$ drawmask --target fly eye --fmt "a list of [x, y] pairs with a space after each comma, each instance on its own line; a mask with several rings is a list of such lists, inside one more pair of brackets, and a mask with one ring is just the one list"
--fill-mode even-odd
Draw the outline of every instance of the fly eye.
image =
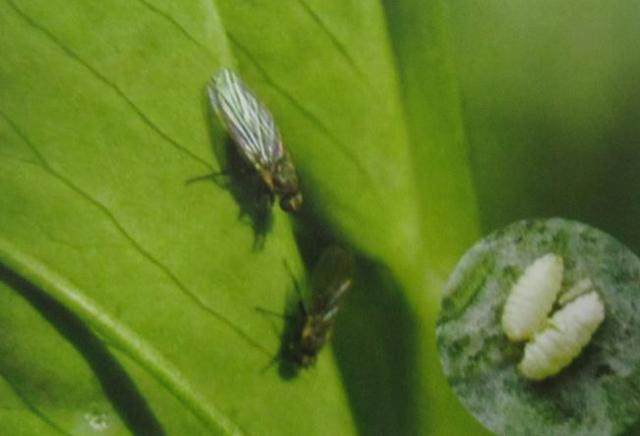
[[299, 192], [295, 194], [283, 196], [280, 200], [280, 205], [282, 209], [288, 212], [295, 212], [301, 207], [303, 200], [302, 196]]

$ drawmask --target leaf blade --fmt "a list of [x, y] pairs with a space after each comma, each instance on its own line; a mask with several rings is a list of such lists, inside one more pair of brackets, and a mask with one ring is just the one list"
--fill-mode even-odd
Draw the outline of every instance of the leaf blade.
[[[287, 217], [275, 210], [273, 227], [262, 252], [253, 252], [254, 231], [237, 219], [240, 208], [228, 191], [209, 183], [186, 185], [187, 180], [211, 171], [215, 161], [209, 130], [209, 114], [204, 110], [204, 84], [218, 65], [233, 62], [226, 54], [224, 33], [204, 29], [217, 19], [211, 5], [193, 1], [178, 14], [168, 5], [154, 3], [160, 14], [141, 3], [122, 2], [122, 9], [107, 7], [90, 8], [81, 2], [67, 3], [53, 14], [50, 3], [34, 2], [14, 8], [8, 3], [1, 4], [3, 28], [13, 37], [0, 43], [7, 55], [0, 69], [3, 118], [0, 122], [1, 202], [7, 206], [0, 215], [2, 238], [18, 248], [8, 254], [27, 253], [57, 275], [75, 284], [80, 294], [98, 303], [100, 310], [138, 334], [170, 363], [159, 368], [173, 367], [188, 377], [197, 397], [214, 399], [222, 413], [246, 431], [256, 433], [293, 429], [312, 434], [326, 423], [336, 432], [349, 433], [354, 425], [329, 354], [321, 357], [314, 378], [302, 377], [285, 384], [274, 371], [260, 372], [279, 347], [279, 339], [269, 323], [255, 312], [255, 305], [281, 312], [292, 282], [281, 261], [286, 260], [298, 276], [302, 269]], [[148, 399], [162, 424], [168, 428], [190, 428], [190, 412], [167, 399], [165, 391], [136, 366], [140, 357], [128, 358], [115, 349], [113, 353]], [[216, 57], [204, 55], [196, 42], [204, 33], [209, 42]], [[262, 404], [270, 404], [271, 413], [261, 413]], [[55, 420], [66, 429], [74, 423]], [[283, 400], [271, 404], [274, 394]], [[69, 355], [70, 361], [84, 357]], [[317, 409], [320, 400], [328, 405]]]

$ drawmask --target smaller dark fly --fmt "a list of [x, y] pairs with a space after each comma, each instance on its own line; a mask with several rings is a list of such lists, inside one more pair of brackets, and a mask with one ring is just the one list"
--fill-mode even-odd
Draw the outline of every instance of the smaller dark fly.
[[267, 108], [263, 105], [234, 72], [228, 69], [222, 69], [213, 76], [207, 88], [211, 104], [243, 157], [250, 166], [255, 169], [268, 189], [272, 203], [277, 194], [282, 209], [288, 212], [299, 210], [303, 200], [299, 187], [299, 182], [296, 170], [285, 147], [273, 118]]
[[294, 363], [302, 367], [308, 367], [315, 362], [317, 355], [330, 338], [334, 323], [346, 293], [352, 285], [353, 265], [353, 257], [343, 249], [334, 246], [324, 252], [314, 270], [312, 276], [310, 304], [306, 306], [301, 298], [299, 305], [301, 313], [301, 317], [288, 351], [289, 356]]

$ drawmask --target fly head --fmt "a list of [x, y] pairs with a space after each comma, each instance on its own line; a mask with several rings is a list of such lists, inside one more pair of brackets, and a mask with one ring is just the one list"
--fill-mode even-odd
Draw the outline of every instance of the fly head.
[[302, 195], [299, 189], [299, 180], [294, 166], [288, 158], [282, 158], [276, 165], [273, 175], [274, 190], [280, 195], [280, 205], [282, 209], [288, 212], [297, 211], [301, 206], [303, 199]]

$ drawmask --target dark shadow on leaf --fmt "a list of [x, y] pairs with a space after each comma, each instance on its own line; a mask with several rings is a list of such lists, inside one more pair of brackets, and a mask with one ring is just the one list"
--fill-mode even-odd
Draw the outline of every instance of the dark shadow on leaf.
[[279, 322], [274, 325], [274, 333], [280, 337], [280, 345], [278, 350], [271, 362], [264, 370], [270, 369], [276, 363], [278, 372], [281, 379], [285, 381], [289, 381], [297, 377], [301, 369], [295, 358], [295, 351], [302, 327], [304, 323], [304, 316], [305, 312], [302, 291], [298, 281], [289, 268], [288, 270], [292, 278], [292, 288], [287, 292], [287, 296], [284, 302], [282, 314], [271, 312], [262, 308], [255, 308], [258, 312], [272, 320], [275, 319]]
[[417, 388], [411, 376], [420, 372], [415, 366], [417, 327], [408, 305], [398, 284], [384, 266], [359, 257], [353, 288], [337, 319], [333, 341], [333, 347], [344, 384], [356, 417], [356, 421], [361, 434], [387, 434], [404, 435], [419, 434], [418, 429], [413, 427], [417, 421], [417, 411], [411, 399], [415, 397], [413, 390]]
[[[367, 435], [387, 434], [400, 435], [412, 435], [421, 433], [415, 424], [421, 411], [417, 410], [412, 400], [418, 387], [412, 376], [420, 372], [415, 366], [417, 351], [416, 343], [420, 326], [416, 325], [415, 318], [401, 288], [386, 267], [356, 252], [356, 269], [353, 287], [347, 295], [338, 315], [332, 340], [332, 347], [360, 434]], [[313, 268], [325, 248], [332, 245], [347, 247], [328, 227], [316, 219], [321, 213], [309, 202], [310, 207], [304, 209], [300, 219], [300, 225], [296, 227], [296, 238], [307, 267]]]
[[28, 301], [51, 325], [59, 334], [66, 338], [85, 359], [93, 371], [103, 390], [122, 420], [133, 434], [156, 435], [165, 435], [164, 430], [135, 384], [120, 364], [92, 331], [83, 324], [81, 320], [64, 307], [27, 281], [6, 268], [0, 264], [0, 280]]

